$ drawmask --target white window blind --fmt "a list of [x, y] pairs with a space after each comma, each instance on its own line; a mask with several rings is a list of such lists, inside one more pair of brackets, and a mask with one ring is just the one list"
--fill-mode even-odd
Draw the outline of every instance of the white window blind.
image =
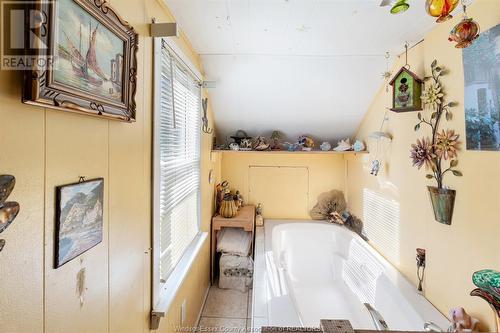
[[159, 182], [155, 210], [160, 210], [154, 214], [158, 219], [155, 231], [159, 233], [159, 237], [155, 237], [159, 244], [154, 244], [158, 253], [159, 277], [160, 283], [165, 283], [184, 253], [199, 231], [200, 148], [200, 88], [197, 80], [162, 40], [160, 58], [160, 70], [157, 90], [159, 101], [156, 113], [155, 138], [155, 157], [157, 172], [155, 182]]

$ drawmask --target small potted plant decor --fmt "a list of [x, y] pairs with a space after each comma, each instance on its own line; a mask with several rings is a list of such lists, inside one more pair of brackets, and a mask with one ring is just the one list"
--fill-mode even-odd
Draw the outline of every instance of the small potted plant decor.
[[437, 66], [437, 62], [435, 59], [431, 65], [432, 76], [424, 78], [425, 88], [421, 98], [426, 110], [431, 112], [429, 117], [424, 116], [421, 112], [417, 113], [419, 122], [415, 125], [415, 131], [419, 131], [422, 125], [428, 125], [431, 129], [431, 138], [425, 137], [418, 139], [416, 143], [411, 145], [410, 156], [414, 165], [419, 169], [423, 166], [431, 172], [426, 175], [426, 178], [436, 180], [438, 186], [427, 186], [433, 207], [435, 220], [444, 224], [450, 225], [452, 220], [456, 191], [448, 188], [443, 183], [444, 176], [449, 173], [455, 176], [462, 176], [462, 173], [456, 169], [458, 164], [457, 153], [460, 144], [459, 139], [459, 135], [453, 129], [448, 129], [439, 131], [439, 126], [443, 115], [447, 122], [452, 119], [451, 108], [458, 104], [454, 102], [445, 102], [445, 96], [440, 78], [445, 74], [445, 70], [441, 67]]

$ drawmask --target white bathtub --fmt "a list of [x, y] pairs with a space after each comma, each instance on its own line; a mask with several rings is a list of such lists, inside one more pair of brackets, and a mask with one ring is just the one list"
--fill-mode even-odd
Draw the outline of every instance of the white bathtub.
[[432, 321], [446, 329], [449, 325], [448, 320], [436, 309], [391, 265], [368, 244], [357, 235], [340, 226], [324, 222], [285, 220], [265, 220], [265, 227], [257, 228], [253, 292], [252, 325], [256, 328], [263, 326], [293, 326], [318, 327], [320, 319], [349, 319], [354, 329], [376, 329], [369, 312], [363, 303], [368, 303], [382, 315], [390, 330], [404, 330], [423, 331], [425, 321]]

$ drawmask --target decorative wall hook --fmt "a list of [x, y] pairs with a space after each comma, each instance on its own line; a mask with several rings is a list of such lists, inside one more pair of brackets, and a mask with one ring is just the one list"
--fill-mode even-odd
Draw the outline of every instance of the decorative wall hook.
[[204, 98], [202, 101], [203, 112], [202, 123], [202, 131], [207, 134], [211, 134], [213, 133], [213, 129], [209, 128], [208, 121], [207, 113], [208, 107], [208, 98]]
[[417, 270], [417, 276], [419, 283], [417, 288], [419, 292], [422, 292], [423, 290], [422, 286], [424, 278], [425, 269], [426, 263], [426, 253], [425, 249], [419, 248], [416, 249], [417, 255], [416, 254]]

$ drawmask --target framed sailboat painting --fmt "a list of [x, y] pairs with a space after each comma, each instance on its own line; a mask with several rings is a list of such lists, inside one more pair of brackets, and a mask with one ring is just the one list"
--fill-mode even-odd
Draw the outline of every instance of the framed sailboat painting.
[[35, 46], [36, 55], [41, 61], [35, 62], [31, 70], [25, 72], [24, 79], [23, 102], [68, 111], [94, 115], [100, 117], [130, 122], [135, 121], [136, 106], [135, 101], [137, 66], [138, 35], [130, 25], [125, 21], [103, 0], [58, 0], [56, 1], [35, 1], [33, 10], [40, 15], [39, 24], [32, 25], [31, 30], [37, 38]]

